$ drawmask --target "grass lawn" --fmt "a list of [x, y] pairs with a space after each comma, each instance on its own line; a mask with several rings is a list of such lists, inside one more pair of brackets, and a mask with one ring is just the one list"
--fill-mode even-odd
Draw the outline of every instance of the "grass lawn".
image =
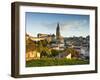
[[75, 59], [67, 59], [65, 58], [61, 59], [49, 58], [45, 58], [43, 59], [39, 59], [28, 61], [26, 61], [26, 67], [35, 67], [48, 66], [56, 66], [60, 65], [58, 66], [63, 65], [77, 65], [80, 64], [78, 65], [83, 64], [89, 64], [89, 60], [85, 60]]

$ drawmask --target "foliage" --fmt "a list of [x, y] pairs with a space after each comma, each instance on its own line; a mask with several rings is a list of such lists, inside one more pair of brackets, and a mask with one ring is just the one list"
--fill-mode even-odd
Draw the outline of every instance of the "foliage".
[[37, 67], [44, 66], [52, 66], [65, 65], [76, 65], [81, 64], [79, 65], [85, 64], [89, 64], [89, 63], [88, 59], [86, 62], [86, 60], [76, 59], [69, 59], [64, 58], [62, 59], [63, 58], [59, 59], [55, 58], [57, 59], [53, 58], [40, 58], [42, 59], [38, 59], [29, 61], [26, 62], [26, 67], [34, 67], [39, 66]]
[[57, 56], [60, 52], [61, 51], [52, 49], [51, 52], [51, 57], [53, 57]]
[[30, 38], [26, 40], [26, 52], [33, 51], [36, 49], [35, 43], [30, 39]]
[[79, 56], [79, 52], [76, 50], [72, 48], [68, 48], [64, 50], [66, 51], [65, 52], [73, 54], [72, 55], [72, 57], [78, 57]]
[[38, 44], [37, 50], [41, 53], [41, 57], [49, 57], [51, 53], [50, 49], [46, 46], [47, 44], [47, 42], [43, 41], [39, 41]]

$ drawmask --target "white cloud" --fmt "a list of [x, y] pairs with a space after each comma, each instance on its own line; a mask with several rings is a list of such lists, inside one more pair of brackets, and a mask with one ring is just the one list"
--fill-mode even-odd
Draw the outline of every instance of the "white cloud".
[[[76, 36], [80, 35], [84, 35], [85, 36], [89, 34], [89, 25], [87, 20], [80, 20], [76, 21], [69, 21], [68, 23], [68, 21], [59, 25], [62, 27], [60, 27], [62, 36], [65, 35], [63, 36], [71, 35], [75, 36], [76, 34]], [[87, 29], [87, 30], [86, 31], [86, 29]]]

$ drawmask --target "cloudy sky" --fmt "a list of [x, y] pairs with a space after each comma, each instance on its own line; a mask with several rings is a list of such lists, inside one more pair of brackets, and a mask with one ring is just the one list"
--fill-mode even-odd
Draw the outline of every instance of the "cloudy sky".
[[51, 34], [55, 34], [56, 32], [57, 23], [59, 22], [60, 28], [60, 30], [61, 36], [65, 37], [80, 36], [84, 36], [84, 37], [88, 35], [89, 35], [89, 21], [90, 23], [89, 15], [83, 15], [67, 14], [63, 14], [47, 13], [40, 13], [26, 12], [25, 16], [25, 20], [26, 24], [25, 23], [26, 27], [26, 33], [30, 33], [29, 34], [36, 37], [38, 33]]

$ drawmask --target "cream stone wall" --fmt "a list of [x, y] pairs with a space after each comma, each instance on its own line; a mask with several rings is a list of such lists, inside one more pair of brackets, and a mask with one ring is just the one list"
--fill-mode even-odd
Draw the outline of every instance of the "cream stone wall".
[[26, 61], [28, 61], [34, 59], [40, 59], [40, 53], [36, 51], [29, 51], [31, 52], [27, 52], [26, 55]]

